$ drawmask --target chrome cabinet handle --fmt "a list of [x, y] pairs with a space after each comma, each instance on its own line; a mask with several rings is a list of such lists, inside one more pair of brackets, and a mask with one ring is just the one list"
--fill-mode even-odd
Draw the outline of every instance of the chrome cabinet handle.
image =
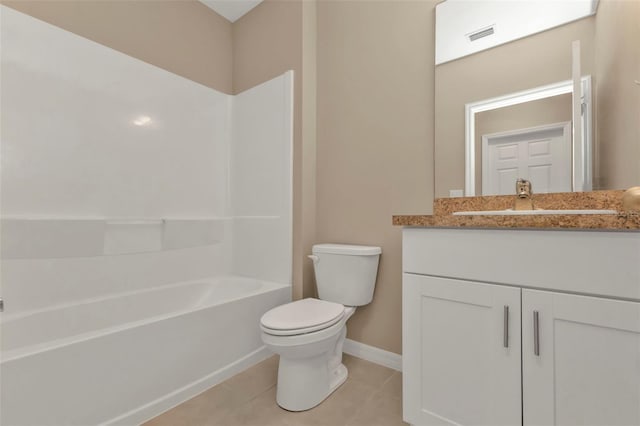
[[540, 350], [539, 329], [539, 312], [537, 311], [533, 311], [534, 344], [534, 353], [536, 356], [540, 356]]
[[509, 307], [508, 305], [504, 305], [503, 316], [503, 347], [508, 349], [509, 345]]

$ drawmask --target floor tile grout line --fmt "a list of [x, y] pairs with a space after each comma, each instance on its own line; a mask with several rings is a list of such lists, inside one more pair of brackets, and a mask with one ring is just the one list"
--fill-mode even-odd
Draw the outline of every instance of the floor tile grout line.
[[397, 372], [398, 371], [393, 370], [392, 371], [389, 377], [382, 383], [381, 388], [389, 382], [394, 376]]
[[346, 419], [345, 426], [349, 426], [351, 420], [355, 419], [362, 411], [368, 402], [372, 400], [377, 393], [378, 393], [380, 389], [377, 389], [372, 391], [368, 397], [363, 402], [358, 408], [358, 409], [353, 412], [351, 416], [350, 416]]
[[[266, 393], [276, 386], [275, 384], [268, 388], [240, 404], [235, 406], [227, 413], [222, 417], [221, 422], [233, 415], [240, 411], [245, 407], [252, 403], [252, 402]], [[224, 423], [220, 423], [220, 426], [226, 425]]]

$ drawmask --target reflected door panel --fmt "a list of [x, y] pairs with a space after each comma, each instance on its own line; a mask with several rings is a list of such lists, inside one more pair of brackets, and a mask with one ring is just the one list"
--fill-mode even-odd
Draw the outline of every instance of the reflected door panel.
[[502, 133], [483, 136], [482, 195], [506, 195], [513, 194], [515, 182], [519, 178], [525, 178], [532, 182], [533, 190], [537, 193], [560, 192], [571, 191], [571, 130], [570, 123], [560, 123], [536, 128], [523, 129]]

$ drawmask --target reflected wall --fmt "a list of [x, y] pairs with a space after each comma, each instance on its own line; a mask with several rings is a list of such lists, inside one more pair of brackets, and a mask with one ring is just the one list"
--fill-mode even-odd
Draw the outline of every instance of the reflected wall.
[[465, 159], [464, 134], [464, 105], [571, 79], [571, 42], [578, 39], [581, 44], [581, 75], [592, 77], [593, 95], [593, 171], [593, 189], [625, 189], [640, 183], [640, 57], [640, 26], [636, 25], [640, 18], [640, 2], [625, 0], [601, 0], [595, 15], [491, 49], [436, 66], [435, 185], [436, 197], [448, 197], [449, 191], [464, 188]]
[[596, 30], [597, 34], [595, 48], [597, 57], [596, 68], [596, 152], [597, 158], [595, 176], [598, 187], [604, 189], [623, 189], [640, 184], [640, 2], [636, 1], [608, 0], [600, 2], [596, 18]]
[[465, 190], [465, 104], [525, 90], [571, 79], [571, 42], [580, 39], [582, 54], [582, 74], [587, 75], [594, 73], [594, 17], [588, 17], [583, 19], [450, 62], [435, 66], [435, 197], [448, 197], [450, 190]]

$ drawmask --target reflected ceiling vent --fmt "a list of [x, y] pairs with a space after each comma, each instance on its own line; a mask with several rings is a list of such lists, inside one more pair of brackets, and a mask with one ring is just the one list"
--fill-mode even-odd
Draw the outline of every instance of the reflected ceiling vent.
[[495, 25], [492, 25], [492, 26], [481, 29], [467, 35], [467, 36], [471, 42], [475, 41], [482, 38], [492, 35], [495, 31]]

